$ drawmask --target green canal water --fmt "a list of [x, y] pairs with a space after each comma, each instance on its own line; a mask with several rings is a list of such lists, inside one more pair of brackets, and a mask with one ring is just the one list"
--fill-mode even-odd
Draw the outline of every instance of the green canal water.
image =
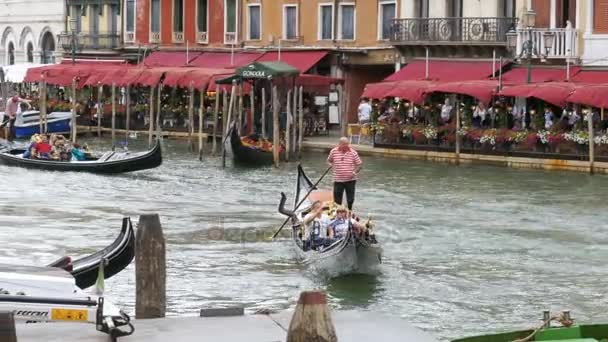
[[[608, 178], [583, 174], [517, 170], [485, 166], [452, 166], [431, 163], [365, 158], [355, 206], [361, 215], [371, 215], [377, 222], [377, 231], [385, 252], [380, 276], [354, 276], [331, 280], [319, 279], [294, 263], [289, 240], [265, 241], [284, 220], [276, 211], [280, 191], [286, 191], [292, 200], [296, 164], [257, 169], [220, 168], [219, 158], [206, 158], [200, 163], [183, 142], [165, 140], [164, 164], [158, 169], [116, 176], [45, 172], [0, 166], [0, 229], [0, 263], [44, 264], [64, 254], [75, 256], [91, 253], [109, 243], [117, 233], [123, 216], [136, 217], [144, 213], [159, 213], [167, 239], [168, 305], [169, 315], [196, 315], [201, 307], [244, 304], [249, 312], [264, 308], [281, 310], [293, 307], [300, 291], [317, 287], [327, 291], [334, 309], [367, 310], [402, 317], [411, 323], [443, 339], [494, 331], [537, 326], [543, 310], [571, 310], [575, 319], [585, 322], [608, 322], [608, 303], [605, 280], [608, 276], [608, 219], [607, 204]], [[134, 265], [106, 282], [109, 298], [133, 313], [134, 299]], [[324, 154], [310, 153], [301, 161], [314, 180], [325, 170]], [[90, 147], [107, 148], [109, 142], [89, 139]], [[145, 141], [132, 141], [131, 149], [145, 148]], [[329, 177], [323, 184], [330, 187]]]

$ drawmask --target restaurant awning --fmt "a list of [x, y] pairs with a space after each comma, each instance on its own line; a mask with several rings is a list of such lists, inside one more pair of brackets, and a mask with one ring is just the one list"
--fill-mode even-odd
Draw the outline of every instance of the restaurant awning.
[[473, 97], [486, 104], [490, 102], [493, 96], [495, 96], [498, 90], [498, 81], [492, 80], [479, 80], [475, 81], [452, 82], [442, 83], [438, 83], [429, 87], [428, 92], [440, 92], [452, 94], [459, 94]]
[[186, 52], [158, 51], [154, 51], [148, 56], [144, 59], [143, 64], [147, 66], [156, 67], [173, 67], [184, 66], [190, 64], [191, 62], [202, 54], [202, 52]]
[[600, 84], [608, 84], [608, 70], [581, 70], [571, 78], [571, 81], [577, 83]]
[[365, 87], [361, 96], [362, 98], [381, 99], [388, 96], [387, 93], [394, 88], [397, 82], [380, 82], [376, 83], [368, 83]]
[[329, 53], [326, 51], [312, 51], [281, 51], [280, 55], [277, 51], [267, 52], [256, 61], [261, 62], [274, 62], [279, 61], [290, 65], [296, 68], [302, 73], [306, 73]]
[[601, 108], [608, 108], [608, 85], [590, 85], [578, 87], [573, 91], [567, 99], [567, 103], [568, 102], [586, 105]]
[[191, 61], [190, 65], [196, 67], [213, 68], [217, 69], [222, 68], [237, 68], [256, 61], [264, 54], [255, 52], [236, 52], [233, 54], [226, 52], [206, 52]]
[[206, 89], [212, 77], [222, 71], [218, 69], [198, 68], [181, 68], [168, 68], [164, 70], [165, 77], [162, 84], [172, 87], [179, 87], [186, 88], [191, 85], [196, 89]]
[[[567, 70], [563, 67], [541, 68], [543, 67], [532, 67], [531, 76], [531, 83], [552, 82], [562, 82], [567, 80]], [[510, 70], [502, 75], [502, 80], [503, 84], [510, 84], [512, 85], [527, 84], [527, 67], [518, 67]], [[570, 67], [570, 74], [571, 77], [577, 73], [581, 69], [578, 67]]]
[[577, 87], [576, 84], [564, 82], [550, 82], [546, 83], [527, 84], [512, 86], [507, 86], [499, 93], [504, 96], [519, 97], [534, 97], [557, 106], [564, 106], [568, 98]]
[[[501, 66], [499, 63], [494, 63], [491, 61], [459, 61], [437, 60], [430, 60], [428, 64], [428, 80], [443, 81], [450, 82], [455, 81], [481, 80], [490, 78], [494, 72], [497, 76]], [[426, 80], [426, 71], [427, 65], [425, 60], [413, 60], [405, 66], [399, 71], [386, 78], [384, 81]]]
[[400, 81], [395, 83], [385, 94], [384, 97], [397, 97], [401, 99], [405, 99], [414, 103], [418, 104], [422, 104], [427, 93], [429, 89], [435, 83], [431, 81]]

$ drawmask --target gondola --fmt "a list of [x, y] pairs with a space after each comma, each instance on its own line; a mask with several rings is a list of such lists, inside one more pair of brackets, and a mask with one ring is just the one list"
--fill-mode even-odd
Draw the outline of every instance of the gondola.
[[104, 274], [106, 279], [118, 273], [128, 266], [134, 258], [135, 242], [135, 235], [130, 218], [123, 218], [122, 228], [120, 233], [113, 243], [101, 250], [91, 255], [73, 261], [68, 257], [64, 257], [46, 266], [61, 268], [70, 272], [76, 280], [76, 285], [83, 290], [95, 284], [98, 274], [100, 262], [104, 259]]
[[[302, 167], [298, 164], [298, 175], [296, 183], [294, 206], [294, 210], [285, 210], [286, 195], [282, 192], [279, 207], [279, 212], [292, 218], [292, 242], [298, 261], [312, 268], [317, 273], [330, 277], [335, 277], [350, 274], [377, 274], [381, 261], [382, 249], [373, 232], [369, 231], [363, 236], [358, 236], [350, 230], [345, 238], [334, 242], [326, 247], [310, 248], [308, 242], [303, 240], [300, 223], [305, 215], [310, 211], [313, 201], [327, 196], [327, 191], [316, 189], [311, 181], [305, 174]], [[297, 207], [298, 203], [303, 199], [310, 190], [312, 190], [309, 196]]]
[[162, 164], [162, 155], [160, 142], [157, 140], [154, 146], [151, 150], [144, 152], [127, 152], [109, 151], [98, 157], [93, 157], [83, 161], [64, 161], [33, 159], [23, 158], [24, 149], [17, 149], [5, 148], [5, 150], [0, 152], [0, 163], [12, 166], [17, 166], [36, 169], [59, 171], [75, 171], [105, 174], [112, 174], [130, 172], [158, 167]]
[[269, 147], [264, 149], [250, 144], [245, 144], [244, 141], [258, 139], [262, 139], [258, 137], [240, 137], [235, 126], [231, 126], [230, 138], [230, 142], [234, 161], [236, 164], [248, 166], [255, 166], [272, 165], [273, 161], [272, 144], [269, 143]]
[[[83, 324], [83, 328], [89, 327], [109, 335], [112, 341], [116, 341], [120, 337], [130, 335], [135, 331], [128, 315], [103, 297], [102, 293], [86, 293], [75, 286], [75, 279], [67, 272], [57, 268], [0, 264], [0, 311], [11, 311], [16, 325], [20, 325], [16, 330], [25, 331], [31, 322], [66, 322]], [[51, 323], [48, 329], [52, 329]], [[10, 335], [6, 335], [10, 339]]]

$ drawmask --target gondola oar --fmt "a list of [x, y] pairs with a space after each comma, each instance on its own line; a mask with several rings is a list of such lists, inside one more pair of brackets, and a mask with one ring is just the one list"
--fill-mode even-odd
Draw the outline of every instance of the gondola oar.
[[[312, 191], [313, 191], [326, 175], [332, 167], [330, 165], [319, 179], [310, 189], [307, 193], [302, 199], [296, 206], [294, 209], [295, 210], [299, 208], [301, 204], [305, 201]], [[271, 239], [272, 239], [276, 238], [283, 228], [287, 223], [291, 217], [288, 217], [277, 231], [272, 237]]]

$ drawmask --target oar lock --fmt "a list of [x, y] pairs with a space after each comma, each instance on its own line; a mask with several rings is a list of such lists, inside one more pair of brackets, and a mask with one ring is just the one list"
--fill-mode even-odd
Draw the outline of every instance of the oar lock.
[[574, 321], [575, 320], [571, 318], [571, 315], [569, 310], [562, 311], [562, 313], [560, 314], [554, 315], [553, 316], [549, 310], [545, 310], [544, 312], [543, 310], [543, 317], [542, 321], [544, 322], [544, 328], [550, 328], [551, 326], [551, 321], [555, 321], [559, 322], [562, 326], [567, 327], [573, 325]]

